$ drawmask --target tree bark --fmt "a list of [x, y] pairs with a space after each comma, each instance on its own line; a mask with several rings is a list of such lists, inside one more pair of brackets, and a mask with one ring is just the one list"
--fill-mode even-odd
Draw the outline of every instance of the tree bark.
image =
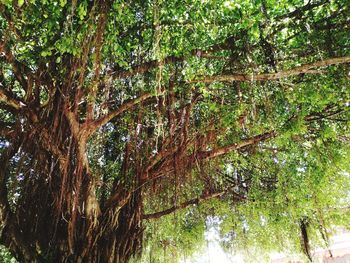
[[[129, 187], [120, 183], [117, 191], [118, 195], [104, 207], [101, 207], [96, 196], [96, 187], [95, 176], [91, 174], [88, 163], [86, 145], [89, 134], [87, 127], [79, 123], [71, 113], [58, 93], [55, 102], [55, 110], [44, 114], [29, 108], [22, 109], [18, 108], [18, 103], [2, 96], [23, 118], [26, 132], [17, 131], [17, 136], [1, 156], [1, 169], [0, 222], [3, 227], [0, 242], [7, 247], [20, 262], [111, 262], [115, 263], [126, 262], [133, 256], [137, 255], [141, 250], [142, 230], [141, 211], [142, 207], [141, 190], [131, 193]], [[14, 173], [14, 168], [10, 169], [12, 163], [20, 173], [11, 175], [12, 180], [18, 180], [19, 190], [15, 206], [9, 204], [6, 183], [9, 179], [10, 173]], [[20, 163], [24, 163], [23, 170]]]
[[200, 82], [205, 83], [211, 83], [215, 81], [220, 81], [224, 82], [231, 81], [263, 81], [276, 80], [293, 76], [304, 74], [319, 74], [323, 72], [317, 70], [313, 70], [314, 68], [321, 67], [326, 67], [326, 66], [342, 64], [350, 62], [350, 56], [344, 56], [346, 57], [332, 58], [323, 60], [314, 62], [315, 63], [306, 64], [292, 68], [292, 69], [280, 71], [275, 73], [259, 74], [246, 74], [240, 73], [228, 75], [218, 75], [201, 78], [194, 80], [188, 82], [191, 83], [196, 83]]

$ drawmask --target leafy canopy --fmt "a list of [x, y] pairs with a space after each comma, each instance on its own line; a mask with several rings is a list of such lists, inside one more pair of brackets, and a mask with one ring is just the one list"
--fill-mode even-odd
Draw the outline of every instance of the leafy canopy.
[[[101, 209], [90, 208], [93, 213], [104, 210], [117, 195], [121, 200], [117, 207], [135, 193], [140, 191], [143, 223], [143, 255], [135, 261], [165, 262], [193, 254], [203, 245], [206, 218], [219, 217], [221, 221], [222, 246], [242, 252], [252, 247], [260, 252], [279, 251], [299, 252], [310, 258], [310, 251], [317, 246], [328, 246], [328, 237], [340, 227], [349, 228], [350, 216], [348, 207], [350, 179], [349, 122], [350, 87], [348, 78], [350, 55], [349, 13], [350, 1], [250, 0], [204, 0], [106, 1], [2, 0], [0, 6], [0, 125], [0, 150], [4, 157], [9, 145], [22, 145], [9, 161], [9, 174], [1, 187], [6, 189], [10, 210], [26, 218], [21, 209], [28, 200], [38, 200], [28, 194], [30, 184], [53, 187], [56, 181], [46, 175], [60, 165], [50, 160], [53, 156], [59, 163], [68, 155], [69, 136], [80, 145], [87, 143], [86, 149], [71, 153], [72, 167], [81, 167], [92, 186], [88, 187]], [[72, 192], [59, 179], [57, 184], [68, 200]], [[67, 204], [67, 211], [62, 212], [70, 223], [74, 214]], [[38, 144], [32, 152], [28, 144]], [[50, 183], [38, 182], [36, 176]], [[72, 183], [75, 191], [78, 184]]]

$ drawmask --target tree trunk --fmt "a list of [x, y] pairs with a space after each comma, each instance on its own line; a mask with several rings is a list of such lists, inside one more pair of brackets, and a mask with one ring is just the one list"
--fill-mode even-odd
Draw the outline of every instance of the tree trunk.
[[302, 250], [303, 252], [310, 262], [313, 262], [312, 257], [310, 249], [310, 245], [309, 240], [307, 228], [308, 228], [308, 223], [309, 225], [307, 218], [302, 218], [299, 223], [301, 235], [301, 244]]
[[[77, 206], [75, 203], [74, 194], [63, 196], [61, 209], [57, 211], [57, 200], [60, 195], [60, 191], [54, 191], [55, 186], [50, 186], [46, 180], [39, 177], [35, 182], [26, 182], [28, 194], [20, 199], [21, 207], [14, 212], [2, 232], [1, 243], [8, 247], [20, 262], [109, 262], [120, 263], [127, 262], [133, 256], [140, 252], [142, 236], [141, 213], [141, 192], [135, 192], [123, 207], [113, 207], [107, 208], [102, 212], [97, 212], [92, 203], [93, 190], [85, 191], [88, 187], [88, 181], [83, 180]], [[68, 178], [76, 178], [78, 174], [68, 174]]]
[[[24, 113], [23, 117], [27, 121], [25, 129], [27, 131], [19, 141], [20, 147], [13, 149], [14, 143], [8, 147], [8, 154], [2, 153], [1, 172], [1, 224], [3, 228], [1, 234], [1, 243], [7, 247], [20, 262], [108, 262], [121, 263], [126, 262], [133, 256], [138, 254], [141, 248], [142, 232], [141, 216], [142, 210], [141, 189], [132, 193], [128, 187], [117, 181], [110, 198], [103, 207], [99, 203], [96, 193], [96, 180], [89, 170], [86, 149], [88, 136], [81, 124], [76, 124], [65, 115], [65, 106], [60, 97], [56, 97], [55, 109], [47, 113], [29, 111]], [[12, 205], [7, 201], [8, 189], [13, 196], [18, 196]], [[11, 188], [7, 189], [10, 181]]]

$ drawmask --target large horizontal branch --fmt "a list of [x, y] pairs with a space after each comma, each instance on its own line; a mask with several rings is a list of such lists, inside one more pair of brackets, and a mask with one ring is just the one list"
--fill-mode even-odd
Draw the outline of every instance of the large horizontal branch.
[[[222, 156], [236, 150], [238, 150], [251, 145], [254, 145], [260, 142], [276, 137], [277, 133], [274, 131], [270, 131], [250, 138], [244, 139], [236, 143], [227, 145], [225, 146], [216, 148], [212, 150], [195, 152], [186, 156], [182, 156], [178, 163], [182, 163], [182, 166], [188, 168], [192, 166], [198, 160], [206, 160]], [[147, 178], [143, 178], [146, 180], [142, 185], [150, 181], [163, 176], [167, 174], [171, 174], [174, 170], [173, 160], [167, 159], [161, 166], [157, 167], [157, 169], [149, 172], [152, 174], [147, 175]], [[188, 147], [186, 146], [183, 148], [185, 149]]]
[[317, 1], [315, 2], [309, 1], [309, 3], [303, 6], [299, 7], [297, 7], [294, 11], [275, 17], [276, 20], [280, 20], [288, 18], [300, 17], [301, 16], [308, 11], [309, 11], [315, 8], [323, 5], [329, 2], [328, 0], [320, 0], [322, 1]]
[[[166, 65], [184, 61], [188, 56], [168, 56], [161, 60], [155, 60], [143, 63], [139, 65], [134, 66], [129, 70], [116, 70], [112, 73], [113, 79], [121, 79], [130, 77], [134, 76], [138, 74], [143, 74], [153, 69], [157, 68], [161, 65]], [[205, 49], [194, 49], [190, 51], [189, 56], [195, 56], [203, 58], [211, 59], [215, 59], [222, 60], [224, 57], [210, 55], [211, 53], [216, 52], [223, 50], [228, 49], [233, 45], [234, 41], [234, 36], [228, 36], [224, 41], [209, 47]]]
[[90, 134], [100, 127], [108, 123], [109, 121], [125, 112], [141, 102], [145, 101], [145, 100], [154, 96], [156, 96], [154, 94], [150, 93], [146, 93], [142, 95], [123, 104], [117, 109], [113, 111], [112, 111], [89, 124], [88, 125], [87, 130], [89, 131], [88, 134]]
[[168, 214], [170, 214], [180, 209], [183, 209], [191, 205], [197, 205], [200, 203], [209, 199], [220, 197], [226, 193], [225, 191], [220, 191], [222, 192], [216, 192], [214, 193], [201, 195], [200, 197], [189, 200], [178, 205], [176, 205], [168, 209], [158, 212], [150, 214], [144, 214], [142, 218], [145, 219], [157, 219]]
[[[197, 158], [202, 159], [209, 159], [218, 157], [239, 149], [243, 148], [247, 146], [254, 145], [260, 142], [265, 141], [269, 139], [271, 139], [277, 136], [277, 132], [275, 131], [271, 131], [249, 138], [248, 138], [239, 142], [218, 148], [208, 151], [201, 152], [197, 154]], [[328, 113], [327, 112], [328, 107], [326, 107], [325, 112], [321, 113], [317, 113], [311, 114], [305, 117], [305, 121], [312, 121], [331, 116], [341, 113], [343, 111], [342, 109], [333, 111]]]
[[147, 62], [144, 63], [133, 67], [132, 69], [128, 70], [118, 71], [113, 74], [113, 78], [118, 79], [127, 78], [138, 74], [142, 74], [150, 70], [158, 67], [161, 65], [169, 64], [177, 62], [183, 61], [183, 58], [181, 57], [170, 56], [160, 61], [155, 60]]
[[[114, 79], [119, 79], [131, 77], [138, 74], [143, 74], [155, 68], [159, 67], [159, 65], [165, 65], [184, 61], [188, 56], [195, 56], [203, 58], [223, 60], [226, 57], [211, 55], [211, 53], [224, 50], [227, 50], [234, 46], [235, 36], [230, 35], [223, 41], [213, 45], [204, 49], [195, 49], [191, 50], [187, 56], [169, 56], [160, 61], [156, 60], [150, 61], [134, 66], [128, 70], [119, 69], [115, 69], [112, 75]], [[284, 14], [275, 18], [275, 20], [279, 20], [283, 21], [283, 19], [298, 16], [302, 16], [306, 12], [323, 5], [328, 2], [327, 0], [323, 0], [315, 3], [310, 3], [295, 10], [289, 13]], [[285, 28], [283, 23], [279, 28], [278, 32], [279, 31]], [[241, 37], [239, 32], [236, 36]], [[274, 32], [270, 35], [273, 35], [277, 32]]]
[[310, 74], [321, 73], [318, 71], [312, 70], [315, 68], [341, 64], [348, 63], [350, 62], [350, 56], [346, 56], [344, 57], [332, 58], [319, 61], [307, 64], [302, 65], [288, 70], [280, 71], [275, 73], [259, 74], [241, 74], [241, 73], [226, 75], [218, 75], [205, 77], [189, 81], [189, 83], [196, 83], [200, 82], [205, 83], [211, 83], [215, 81], [219, 81], [223, 82], [228, 81], [261, 81], [276, 80], [288, 77], [295, 76], [303, 74]]
[[209, 151], [201, 152], [197, 155], [197, 158], [204, 159], [209, 159], [218, 157], [226, 154], [231, 152], [245, 147], [250, 145], [254, 145], [260, 142], [267, 140], [276, 136], [276, 132], [275, 131], [271, 131], [246, 139], [241, 141], [237, 143], [232, 144], [218, 148]]
[[19, 110], [21, 107], [21, 103], [15, 99], [6, 94], [6, 92], [2, 89], [0, 87], [0, 102], [2, 102], [8, 106], [17, 110]]

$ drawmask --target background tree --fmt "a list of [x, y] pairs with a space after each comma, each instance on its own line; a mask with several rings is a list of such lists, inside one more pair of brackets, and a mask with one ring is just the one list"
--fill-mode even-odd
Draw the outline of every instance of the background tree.
[[[349, 5], [347, 1], [248, 1], [71, 1], [8, 1], [1, 1], [0, 32], [0, 91], [1, 137], [0, 202], [1, 242], [21, 262], [126, 262], [133, 258], [140, 258], [143, 243], [150, 254], [157, 244], [174, 255], [180, 250], [173, 249], [191, 243], [204, 229], [205, 216], [218, 214], [224, 218], [225, 234], [242, 244], [264, 227], [273, 236], [289, 235], [293, 229], [299, 229], [300, 250], [310, 257], [310, 243], [314, 224], [326, 243], [329, 227], [338, 222], [333, 218], [348, 211], [341, 208], [347, 197], [349, 168], [345, 161], [349, 154], [349, 113], [350, 93], [348, 75], [350, 58]], [[197, 211], [193, 206], [213, 198], [220, 198], [220, 209], [209, 208]], [[158, 226], [151, 221], [182, 209], [180, 216], [170, 221], [167, 216]], [[166, 231], [173, 222], [182, 235], [177, 237]], [[150, 261], [158, 258], [149, 254]]]

